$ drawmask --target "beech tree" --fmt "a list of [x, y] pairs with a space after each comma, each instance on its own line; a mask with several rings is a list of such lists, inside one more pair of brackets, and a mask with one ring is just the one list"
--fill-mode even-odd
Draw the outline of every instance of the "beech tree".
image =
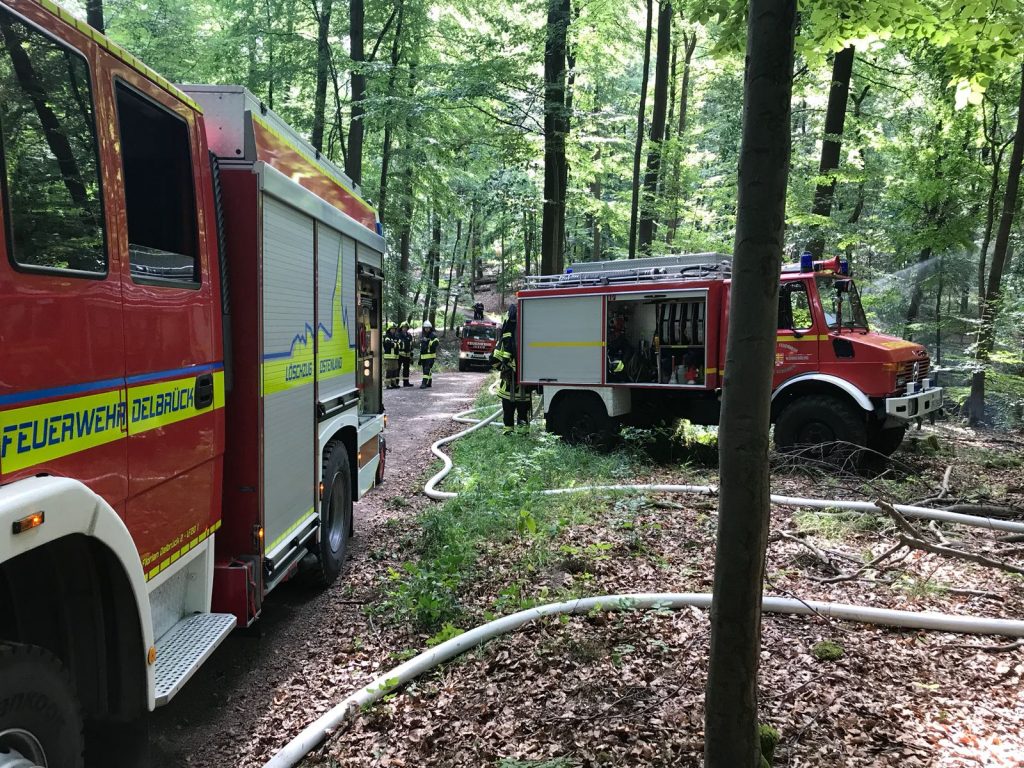
[[790, 110], [793, 76], [796, 0], [751, 0], [749, 7], [735, 245], [719, 441], [719, 513], [711, 623], [710, 658], [705, 700], [705, 765], [709, 768], [755, 768], [761, 763], [757, 723], [757, 677], [759, 665], [762, 582], [769, 529], [769, 436], [770, 402], [776, 345], [779, 273], [784, 242], [786, 197], [791, 141]]

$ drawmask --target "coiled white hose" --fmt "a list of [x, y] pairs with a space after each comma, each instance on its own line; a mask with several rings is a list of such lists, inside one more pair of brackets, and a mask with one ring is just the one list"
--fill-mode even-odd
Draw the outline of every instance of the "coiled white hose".
[[[426, 651], [379, 676], [368, 685], [351, 694], [307, 727], [264, 764], [264, 768], [291, 768], [329, 736], [331, 732], [359, 710], [437, 666], [491, 639], [513, 631], [540, 618], [565, 614], [584, 614], [594, 610], [614, 611], [682, 608], [686, 607], [711, 608], [711, 593], [641, 593], [584, 598], [534, 607], [484, 624]], [[931, 612], [913, 612], [817, 601], [764, 596], [761, 606], [764, 612], [797, 615], [820, 615], [837, 619], [887, 626], [959, 633], [1024, 637], [1024, 621], [949, 615]], [[433, 499], [457, 498], [457, 493], [440, 491], [435, 488], [453, 468], [452, 461], [440, 448], [493, 422], [500, 413], [500, 408], [482, 420], [470, 420], [467, 415], [483, 408], [474, 408], [456, 415], [454, 420], [473, 426], [433, 444], [430, 450], [444, 462], [444, 467], [427, 482], [423, 491]], [[892, 505], [907, 516], [1024, 533], [1024, 524], [987, 518], [981, 518], [908, 505]], [[716, 494], [715, 486], [663, 485], [633, 485], [584, 486], [543, 491], [547, 495], [604, 491], [637, 491], [679, 493]], [[772, 495], [772, 503], [789, 506], [848, 509], [853, 511], [882, 512], [874, 503], [802, 498]]]

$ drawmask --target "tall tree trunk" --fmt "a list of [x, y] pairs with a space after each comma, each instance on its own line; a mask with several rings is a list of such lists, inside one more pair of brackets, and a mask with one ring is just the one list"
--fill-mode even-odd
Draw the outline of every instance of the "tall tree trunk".
[[[400, 177], [404, 194], [403, 208], [398, 230], [399, 254], [400, 258], [396, 282], [399, 299], [403, 306], [408, 300], [411, 260], [411, 239], [415, 197], [412, 163], [407, 159], [407, 164]], [[416, 308], [413, 302], [412, 309]]]
[[532, 274], [532, 249], [533, 245], [532, 238], [533, 234], [530, 219], [531, 214], [528, 210], [524, 210], [523, 215], [524, 259], [524, 268], [525, 276], [528, 277]]
[[442, 326], [445, 336], [448, 328], [449, 310], [449, 305], [452, 293], [453, 280], [459, 244], [461, 240], [462, 223], [461, 219], [456, 222], [456, 233], [449, 267], [449, 271], [446, 289], [446, 295], [442, 319]]
[[760, 761], [757, 721], [757, 680], [760, 650], [761, 600], [769, 522], [768, 443], [771, 387], [775, 361], [779, 274], [784, 238], [785, 205], [791, 141], [790, 110], [793, 75], [796, 0], [749, 0], [742, 140], [739, 164], [737, 216], [722, 407], [719, 431], [720, 471], [719, 516], [711, 622], [710, 658], [705, 703], [705, 768], [756, 768]]
[[[823, 140], [819, 168], [819, 176], [828, 180], [824, 183], [820, 180], [816, 187], [812, 210], [813, 214], [825, 217], [830, 217], [836, 184], [836, 180], [833, 172], [838, 168], [849, 94], [849, 88], [855, 53], [854, 47], [851, 45], [836, 53], [834, 57], [831, 83], [825, 121], [825, 136]], [[824, 237], [819, 224], [812, 227], [812, 237], [806, 248], [817, 258], [821, 258], [824, 249]]]
[[103, 0], [86, 0], [87, 23], [101, 34], [105, 34], [105, 26]]
[[978, 274], [977, 282], [979, 306], [983, 303], [986, 291], [986, 267], [987, 255], [998, 207], [998, 194], [1002, 161], [1008, 142], [997, 146], [998, 113], [994, 111], [992, 120], [991, 131], [985, 126], [993, 165], [986, 211], [986, 220], [979, 257]]
[[[393, 122], [390, 115], [385, 115], [381, 154], [381, 165], [379, 191], [378, 198], [381, 221], [385, 221], [390, 166], [392, 150], [393, 132]], [[388, 98], [394, 98], [397, 94], [397, 82], [398, 68], [401, 57], [401, 38], [403, 29], [405, 4], [403, 0], [398, 0], [399, 4], [397, 20], [390, 55], [390, 70], [388, 80]]]
[[643, 187], [637, 249], [640, 253], [649, 255], [654, 236], [658, 184], [660, 174], [662, 149], [665, 131], [668, 96], [669, 62], [671, 51], [672, 6], [670, 0], [662, 0], [659, 10], [657, 52], [653, 110], [650, 131], [650, 141]]
[[429, 313], [427, 317], [433, 326], [437, 326], [437, 310], [439, 291], [440, 265], [441, 257], [441, 242], [442, 232], [440, 215], [435, 212], [433, 216], [432, 238], [430, 249], [430, 266], [428, 291], [429, 298], [427, 302], [429, 306]]
[[667, 244], [671, 246], [674, 242], [681, 219], [680, 214], [680, 182], [683, 153], [683, 139], [686, 128], [688, 105], [688, 96], [692, 59], [695, 49], [698, 35], [694, 32], [690, 34], [684, 33], [684, 63], [682, 81], [679, 98], [678, 127], [676, 132], [677, 142], [674, 158], [671, 190], [672, 198], [672, 211], [667, 236]]
[[637, 252], [638, 220], [640, 185], [640, 171], [645, 121], [647, 93], [648, 89], [653, 18], [653, 0], [647, 0], [647, 8], [643, 70], [642, 76], [633, 164], [631, 211], [628, 252], [629, 258], [636, 258]]
[[545, 49], [544, 190], [541, 253], [543, 274], [553, 274], [562, 272], [564, 261], [566, 180], [568, 175], [565, 142], [569, 127], [566, 103], [566, 40], [570, 14], [570, 0], [548, 0], [547, 36]]
[[1021, 69], [1021, 81], [1016, 130], [1008, 168], [1001, 215], [993, 251], [986, 293], [980, 309], [980, 323], [976, 355], [976, 369], [972, 377], [971, 390], [968, 405], [969, 424], [976, 425], [984, 420], [986, 368], [995, 345], [995, 325], [1002, 303], [1002, 277], [1009, 261], [1009, 241], [1015, 218], [1022, 166], [1024, 162], [1024, 63]]
[[323, 152], [323, 138], [326, 119], [326, 101], [328, 80], [330, 75], [330, 58], [329, 35], [333, 0], [323, 0], [323, 6], [319, 9], [318, 18], [317, 58], [313, 118], [311, 137], [311, 144], [317, 152]]
[[274, 80], [276, 69], [275, 70], [274, 47], [275, 33], [273, 27], [273, 23], [274, 15], [270, 0], [265, 0], [264, 4], [266, 28], [265, 31], [268, 60], [267, 75], [267, 91], [268, 97], [267, 104], [270, 109], [274, 109]]
[[364, 128], [363, 119], [364, 115], [363, 102], [365, 98], [366, 80], [361, 66], [365, 60], [364, 47], [364, 0], [350, 0], [350, 57], [352, 61], [351, 82], [352, 91], [351, 114], [349, 133], [349, 142], [345, 168], [347, 174], [355, 184], [361, 184]]

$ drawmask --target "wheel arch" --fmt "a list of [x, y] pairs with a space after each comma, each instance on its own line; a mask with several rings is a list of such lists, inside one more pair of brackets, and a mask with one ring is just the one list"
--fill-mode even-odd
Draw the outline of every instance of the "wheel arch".
[[826, 374], [813, 373], [798, 376], [788, 380], [775, 389], [772, 395], [771, 406], [771, 421], [774, 423], [780, 413], [792, 402], [801, 397], [809, 395], [830, 395], [840, 397], [860, 409], [868, 413], [874, 412], [874, 407], [867, 395], [854, 385], [844, 379]]
[[321, 433], [319, 465], [320, 482], [324, 481], [322, 475], [324, 462], [328, 449], [332, 444], [339, 443], [344, 445], [348, 456], [351, 482], [352, 483], [353, 493], [357, 493], [359, 464], [358, 459], [358, 430], [354, 424], [343, 422], [337, 422], [332, 424]]
[[[154, 671], [146, 656], [153, 645], [152, 617], [146, 583], [137, 549], [120, 516], [101, 498], [75, 479], [44, 477], [29, 478], [0, 488], [0, 613], [6, 620], [0, 626], [0, 640], [43, 647], [61, 659], [71, 674], [87, 717], [96, 720], [129, 720], [154, 707]], [[36, 512], [44, 512], [44, 524], [19, 534], [13, 534], [12, 523]]]

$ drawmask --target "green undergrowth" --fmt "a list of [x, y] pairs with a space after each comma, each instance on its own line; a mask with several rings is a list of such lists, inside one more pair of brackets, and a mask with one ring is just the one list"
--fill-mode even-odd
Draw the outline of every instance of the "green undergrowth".
[[[399, 568], [392, 569], [382, 610], [412, 623], [418, 630], [433, 632], [446, 625], [457, 626], [463, 611], [459, 596], [467, 582], [477, 574], [479, 555], [486, 545], [520, 539], [524, 545], [524, 569], [557, 551], [553, 541], [564, 528], [590, 520], [597, 509], [605, 509], [589, 495], [542, 496], [537, 491], [564, 486], [622, 482], [634, 476], [633, 458], [625, 452], [601, 453], [570, 445], [543, 431], [542, 425], [534, 424], [529, 431], [506, 435], [496, 427], [484, 427], [449, 446], [456, 467], [441, 487], [460, 492], [458, 498], [428, 507], [419, 517], [420, 532], [411, 557]], [[522, 608], [522, 600], [508, 599], [508, 606], [494, 606], [509, 612]]]

